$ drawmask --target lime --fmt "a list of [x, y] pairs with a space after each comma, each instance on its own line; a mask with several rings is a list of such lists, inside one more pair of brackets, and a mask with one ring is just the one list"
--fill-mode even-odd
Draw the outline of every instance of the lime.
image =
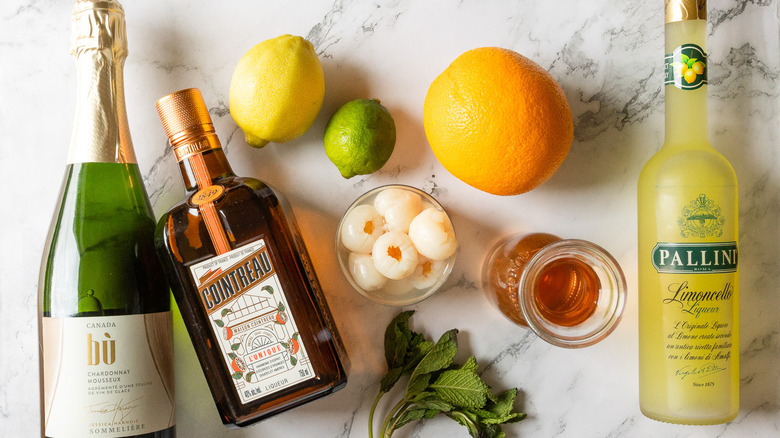
[[356, 175], [370, 174], [381, 168], [389, 159], [394, 149], [396, 137], [395, 123], [391, 115], [378, 99], [356, 99], [345, 104], [332, 115], [325, 128], [324, 139], [325, 152], [344, 178], [350, 178]]
[[229, 92], [229, 102], [230, 112], [237, 125], [243, 130], [248, 144], [260, 148], [271, 142], [283, 143], [299, 137], [309, 129], [315, 120], [321, 108], [324, 96], [324, 75], [322, 67], [311, 43], [299, 36], [283, 35], [278, 37], [261, 42], [248, 51], [239, 61], [232, 76]]

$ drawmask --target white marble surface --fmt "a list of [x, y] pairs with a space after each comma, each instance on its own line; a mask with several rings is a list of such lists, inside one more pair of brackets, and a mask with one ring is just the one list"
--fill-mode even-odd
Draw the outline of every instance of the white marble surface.
[[[436, 338], [448, 328], [461, 328], [461, 346], [477, 355], [484, 377], [498, 389], [518, 386], [522, 392], [519, 407], [529, 413], [529, 419], [506, 428], [509, 437], [767, 437], [780, 435], [780, 308], [777, 217], [780, 212], [780, 156], [780, 32], [777, 0], [710, 0], [710, 131], [712, 143], [732, 162], [739, 178], [741, 245], [741, 407], [738, 419], [727, 425], [700, 427], [673, 426], [646, 419], [639, 413], [637, 389], [636, 182], [641, 165], [661, 146], [663, 133], [663, 0], [375, 1], [183, 1], [125, 0], [130, 48], [125, 74], [128, 110], [136, 152], [158, 216], [182, 195], [182, 184], [153, 106], [157, 98], [183, 87], [201, 88], [236, 173], [255, 176], [279, 188], [290, 199], [353, 361], [348, 387], [336, 394], [240, 431], [223, 428], [180, 320], [175, 337], [179, 437], [365, 437], [368, 410], [384, 368], [381, 333], [398, 310], [373, 304], [352, 291], [338, 270], [332, 247], [338, 217], [356, 196], [377, 185], [393, 182], [411, 184], [434, 194], [449, 209], [462, 244], [453, 274], [442, 292], [415, 307], [414, 327]], [[3, 0], [0, 6], [0, 171], [8, 197], [3, 207], [0, 291], [0, 437], [36, 437], [39, 419], [36, 295], [40, 257], [66, 159], [74, 108], [75, 67], [68, 53], [71, 2], [60, 0]], [[566, 91], [575, 119], [575, 140], [568, 158], [550, 181], [530, 193], [512, 198], [484, 194], [456, 180], [441, 167], [427, 145], [422, 124], [423, 101], [430, 82], [460, 53], [479, 46], [500, 46], [518, 51], [550, 70]], [[480, 293], [479, 269], [486, 251], [500, 236], [517, 231], [543, 231], [599, 243], [615, 255], [626, 272], [630, 299], [621, 325], [605, 342], [582, 350], [564, 350], [549, 345], [503, 319]], [[325, 104], [313, 128], [300, 140], [259, 150], [249, 148], [227, 112], [229, 78], [239, 57], [257, 42], [286, 33], [306, 36], [315, 46], [326, 72]], [[397, 149], [386, 166], [373, 176], [343, 180], [322, 151], [322, 132], [329, 115], [349, 99], [378, 96], [394, 115], [398, 129]], [[437, 419], [402, 429], [398, 437], [468, 436], [465, 430], [448, 419]]]

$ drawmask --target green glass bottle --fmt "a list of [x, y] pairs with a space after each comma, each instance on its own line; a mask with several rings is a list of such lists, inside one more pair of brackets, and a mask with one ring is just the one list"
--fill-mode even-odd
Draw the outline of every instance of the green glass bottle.
[[122, 70], [127, 51], [123, 8], [117, 1], [80, 1], [73, 8], [71, 50], [77, 65], [78, 86], [76, 114], [67, 168], [44, 253], [39, 284], [39, 324], [41, 395], [41, 437], [175, 437], [175, 410], [170, 292], [153, 247], [155, 222], [132, 147], [125, 111]]

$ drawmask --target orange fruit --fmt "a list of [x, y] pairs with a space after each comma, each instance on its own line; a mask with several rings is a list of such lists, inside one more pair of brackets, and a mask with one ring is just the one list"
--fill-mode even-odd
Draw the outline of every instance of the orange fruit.
[[241, 359], [237, 357], [235, 358], [234, 358], [231, 364], [232, 369], [236, 372], [243, 372], [246, 370], [246, 366], [242, 359]]
[[298, 341], [294, 338], [293, 337], [290, 341], [291, 354], [296, 354], [299, 350], [300, 346]]
[[471, 186], [489, 193], [499, 195], [514, 195], [527, 192], [550, 178], [565, 159], [573, 139], [573, 122], [569, 106], [562, 89], [548, 72], [529, 59], [511, 50], [493, 47], [487, 47], [467, 51], [454, 60], [430, 85], [424, 104], [424, 125], [426, 136], [435, 156], [450, 173]]

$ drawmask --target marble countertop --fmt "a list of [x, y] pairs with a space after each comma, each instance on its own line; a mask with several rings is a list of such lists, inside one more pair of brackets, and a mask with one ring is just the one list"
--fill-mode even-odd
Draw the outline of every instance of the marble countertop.
[[[357, 196], [378, 185], [397, 182], [416, 186], [434, 195], [451, 213], [461, 244], [455, 269], [441, 292], [415, 306], [414, 328], [436, 338], [449, 328], [460, 328], [461, 348], [476, 355], [483, 377], [497, 389], [520, 387], [519, 408], [530, 414], [526, 421], [505, 427], [509, 437], [764, 437], [780, 435], [780, 294], [777, 287], [780, 201], [780, 155], [780, 32], [777, 0], [711, 0], [709, 5], [710, 99], [710, 141], [731, 161], [739, 178], [741, 246], [741, 410], [731, 424], [702, 427], [673, 426], [644, 418], [638, 408], [637, 355], [636, 181], [641, 167], [663, 142], [663, 1], [562, 0], [480, 1], [347, 0], [188, 1], [125, 0], [130, 53], [125, 68], [126, 99], [135, 149], [157, 216], [182, 196], [182, 182], [153, 105], [159, 97], [181, 88], [200, 87], [236, 173], [257, 177], [280, 189], [290, 200], [351, 357], [350, 383], [343, 391], [245, 429], [224, 429], [180, 319], [176, 326], [177, 427], [179, 437], [367, 437], [367, 414], [384, 370], [382, 336], [386, 324], [400, 309], [373, 304], [351, 290], [334, 260], [333, 240], [340, 215]], [[7, 188], [0, 255], [0, 434], [12, 438], [38, 435], [37, 285], [41, 254], [66, 161], [75, 101], [75, 67], [69, 53], [70, 1], [4, 0], [0, 5], [0, 119], [4, 140], [0, 145], [0, 172]], [[430, 82], [463, 51], [482, 46], [500, 46], [520, 52], [549, 70], [564, 88], [575, 120], [575, 138], [569, 156], [552, 179], [530, 193], [512, 197], [496, 197], [466, 186], [442, 168], [427, 145], [422, 123], [423, 102]], [[626, 273], [630, 293], [623, 320], [615, 332], [600, 344], [576, 351], [553, 347], [501, 317], [480, 291], [480, 267], [488, 249], [507, 233], [541, 231], [595, 242], [614, 254]], [[304, 36], [314, 44], [326, 74], [325, 103], [313, 127], [300, 140], [256, 150], [248, 147], [228, 112], [228, 88], [233, 69], [241, 55], [258, 42], [286, 33]], [[322, 137], [327, 118], [342, 104], [352, 99], [379, 97], [395, 118], [398, 134], [396, 150], [381, 172], [344, 180], [323, 152]], [[445, 417], [402, 428], [397, 437], [469, 436], [463, 428]]]

